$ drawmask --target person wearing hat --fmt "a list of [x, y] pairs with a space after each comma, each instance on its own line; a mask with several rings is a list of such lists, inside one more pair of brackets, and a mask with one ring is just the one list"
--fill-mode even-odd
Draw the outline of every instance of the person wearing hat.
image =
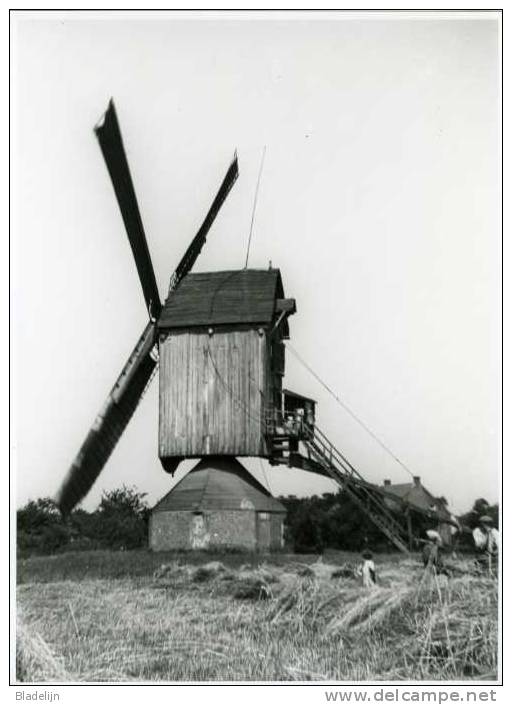
[[432, 529], [426, 530], [427, 541], [424, 545], [422, 553], [423, 563], [426, 571], [433, 572], [439, 574], [447, 574], [446, 570], [445, 570], [441, 553], [443, 545], [442, 538], [438, 531]]
[[490, 574], [497, 568], [498, 557], [499, 553], [499, 533], [497, 529], [492, 526], [493, 520], [489, 515], [484, 515], [479, 518], [479, 524], [473, 531], [473, 538], [477, 554], [477, 560], [479, 567], [483, 569]]

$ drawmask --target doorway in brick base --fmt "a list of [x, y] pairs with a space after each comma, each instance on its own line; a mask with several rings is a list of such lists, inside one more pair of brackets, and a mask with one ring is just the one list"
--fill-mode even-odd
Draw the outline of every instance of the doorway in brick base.
[[270, 549], [271, 541], [271, 528], [270, 513], [266, 512], [256, 512], [256, 527], [257, 549], [263, 551], [267, 551]]

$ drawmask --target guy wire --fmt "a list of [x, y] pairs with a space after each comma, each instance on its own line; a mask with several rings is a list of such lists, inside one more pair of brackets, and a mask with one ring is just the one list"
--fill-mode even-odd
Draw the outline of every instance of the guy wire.
[[310, 373], [328, 392], [347, 413], [393, 458], [412, 478], [414, 475], [411, 471], [391, 450], [341, 399], [337, 395], [317, 374], [301, 357], [289, 342], [286, 342], [286, 346], [293, 354], [296, 358]]
[[255, 214], [260, 183], [263, 167], [266, 151], [266, 144], [263, 149], [259, 172], [258, 177], [255, 193], [252, 212], [250, 229], [247, 248], [245, 264], [245, 269], [247, 269], [250, 248], [253, 229]]

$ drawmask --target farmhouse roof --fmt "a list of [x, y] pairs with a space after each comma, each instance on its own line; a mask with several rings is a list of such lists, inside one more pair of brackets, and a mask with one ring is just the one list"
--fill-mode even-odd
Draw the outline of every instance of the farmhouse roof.
[[412, 483], [391, 484], [385, 481], [383, 489], [392, 494], [425, 511], [435, 510], [440, 518], [447, 519], [451, 516], [449, 511], [442, 501], [433, 495], [422, 485], [419, 477], [415, 477]]
[[282, 282], [279, 269], [256, 270], [252, 269], [188, 274], [174, 292], [170, 293], [164, 305], [158, 324], [160, 328], [172, 328], [243, 323], [260, 324], [269, 324], [273, 319], [276, 309], [276, 299], [284, 298]]
[[286, 513], [285, 507], [277, 500], [234, 458], [222, 458], [204, 458], [156, 504], [152, 511], [187, 511], [252, 509], [258, 511]]

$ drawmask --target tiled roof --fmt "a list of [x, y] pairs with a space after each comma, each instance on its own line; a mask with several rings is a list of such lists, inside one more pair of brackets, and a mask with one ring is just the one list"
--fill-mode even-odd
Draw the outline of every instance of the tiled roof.
[[256, 511], [275, 512], [286, 513], [284, 506], [277, 500], [234, 458], [204, 458], [174, 487], [158, 502], [152, 511], [194, 511], [230, 509], [252, 509]]
[[245, 269], [243, 270], [187, 274], [177, 289], [168, 296], [158, 322], [159, 328], [172, 328], [215, 325], [249, 323], [254, 324], [270, 324], [274, 316], [276, 299], [284, 297], [283, 288], [279, 269], [255, 270]]
[[410, 483], [404, 483], [400, 484], [392, 484], [379, 488], [394, 495], [424, 510], [428, 511], [435, 507], [439, 516], [446, 518], [450, 518], [450, 513], [440, 500], [432, 495], [422, 484]]

